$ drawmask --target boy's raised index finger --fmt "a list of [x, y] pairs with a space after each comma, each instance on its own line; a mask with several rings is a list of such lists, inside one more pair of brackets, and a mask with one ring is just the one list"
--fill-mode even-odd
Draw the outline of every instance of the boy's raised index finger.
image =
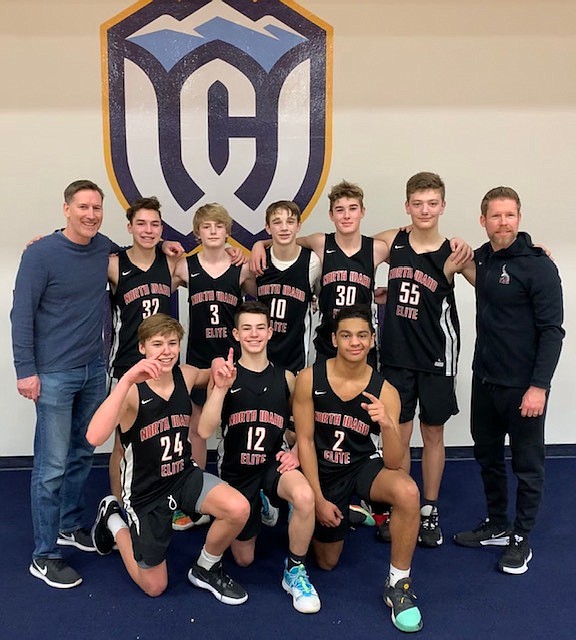
[[379, 400], [378, 399], [378, 398], [372, 394], [366, 391], [363, 391], [362, 394], [369, 399], [372, 403]]

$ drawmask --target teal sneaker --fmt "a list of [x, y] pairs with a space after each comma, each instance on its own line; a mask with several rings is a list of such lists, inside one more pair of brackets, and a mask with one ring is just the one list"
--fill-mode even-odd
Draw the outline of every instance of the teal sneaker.
[[399, 580], [396, 586], [392, 587], [389, 583], [389, 577], [386, 583], [385, 591], [383, 597], [385, 602], [391, 609], [391, 618], [394, 625], [400, 630], [404, 632], [416, 632], [421, 630], [423, 625], [421, 614], [415, 603], [417, 598], [412, 589], [411, 582], [411, 578], [406, 578]]
[[367, 509], [360, 505], [350, 504], [349, 507], [349, 522], [351, 528], [355, 528], [361, 525], [373, 527], [376, 523], [374, 518], [371, 513]]
[[300, 564], [294, 567], [289, 571], [287, 569], [287, 560], [285, 560], [285, 567], [283, 575], [282, 586], [287, 593], [292, 595], [294, 608], [301, 613], [315, 613], [319, 611], [321, 607], [321, 602], [314, 587], [310, 582], [309, 577], [303, 564]]

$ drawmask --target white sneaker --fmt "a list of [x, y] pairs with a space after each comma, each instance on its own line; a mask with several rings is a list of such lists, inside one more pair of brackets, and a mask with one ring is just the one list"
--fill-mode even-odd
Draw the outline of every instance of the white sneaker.
[[315, 613], [319, 611], [321, 607], [321, 603], [317, 593], [310, 581], [304, 565], [301, 564], [294, 567], [289, 571], [287, 569], [287, 561], [286, 559], [282, 583], [282, 586], [287, 593], [292, 595], [294, 608], [301, 613]]

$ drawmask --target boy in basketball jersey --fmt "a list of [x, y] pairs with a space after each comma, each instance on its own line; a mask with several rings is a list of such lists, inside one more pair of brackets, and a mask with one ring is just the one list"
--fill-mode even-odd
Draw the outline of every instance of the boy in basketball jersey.
[[[369, 502], [390, 503], [394, 508], [394, 517], [390, 523], [392, 541], [390, 569], [383, 598], [392, 610], [391, 618], [395, 626], [402, 631], [413, 632], [421, 629], [422, 621], [411, 583], [410, 568], [419, 529], [419, 493], [416, 484], [401, 467], [404, 451], [398, 425], [400, 399], [395, 388], [368, 364], [368, 354], [374, 346], [374, 331], [370, 313], [365, 306], [353, 306], [341, 310], [336, 317], [332, 339], [337, 357], [321, 361], [299, 373], [297, 380], [293, 408], [301, 467], [314, 492], [317, 524], [312, 541], [312, 547], [320, 567], [326, 570], [335, 568], [342, 552], [349, 525], [348, 507], [353, 494]], [[382, 440], [382, 456], [376, 449], [371, 434], [379, 430]]]
[[463, 270], [469, 262], [455, 262], [450, 243], [439, 231], [439, 220], [445, 209], [445, 185], [437, 173], [421, 172], [411, 177], [406, 184], [406, 212], [411, 218], [411, 229], [389, 230], [374, 236], [390, 246], [388, 286], [380, 355], [383, 375], [398, 389], [401, 398], [400, 431], [404, 448], [403, 469], [410, 472], [410, 442], [417, 402], [420, 410], [420, 427], [423, 441], [422, 464], [423, 488], [419, 544], [433, 548], [442, 545], [443, 537], [439, 523], [437, 502], [445, 461], [443, 431], [446, 420], [458, 412], [455, 388], [455, 380], [460, 342], [460, 331], [454, 296], [454, 274]]
[[[179, 258], [166, 255], [159, 249], [163, 228], [159, 201], [154, 197], [136, 199], [126, 211], [128, 222], [127, 229], [133, 240], [133, 245], [109, 257], [108, 280], [111, 290], [114, 338], [110, 358], [112, 386], [142, 357], [138, 347], [137, 331], [143, 319], [157, 313], [171, 314], [172, 276]], [[110, 460], [109, 467], [111, 491], [118, 499], [121, 495], [119, 467], [123, 451], [117, 431]]]
[[[123, 519], [118, 502], [114, 496], [108, 496], [101, 501], [92, 533], [93, 544], [101, 555], [108, 554], [116, 543], [129, 575], [148, 596], [161, 596], [167, 585], [166, 555], [172, 533], [172, 512], [179, 507], [187, 513], [202, 513], [212, 515], [215, 519], [206, 536], [205, 544], [196, 563], [189, 571], [188, 578], [193, 585], [208, 590], [223, 603], [233, 605], [244, 603], [248, 596], [244, 589], [225, 573], [222, 567], [222, 555], [245, 524], [249, 511], [249, 505], [243, 496], [217, 478], [203, 471], [191, 460], [191, 448], [188, 439], [188, 426], [192, 410], [190, 392], [194, 385], [206, 385], [211, 372], [186, 365], [178, 366], [180, 343], [184, 330], [177, 321], [162, 313], [145, 318], [138, 330], [139, 348], [144, 358], [127, 371], [95, 414], [88, 428], [87, 439], [94, 446], [103, 444], [119, 423], [123, 448], [123, 499], [130, 530]], [[212, 364], [212, 376], [217, 387], [229, 374], [227, 363], [222, 359]]]
[[294, 608], [303, 613], [314, 613], [319, 611], [321, 604], [315, 589], [311, 584], [305, 566], [305, 560], [314, 527], [314, 496], [309, 484], [298, 468], [297, 452], [282, 450], [283, 435], [290, 418], [290, 401], [295, 376], [289, 371], [270, 362], [267, 355], [267, 346], [273, 334], [268, 308], [262, 302], [243, 302], [236, 315], [234, 337], [240, 343], [241, 355], [228, 387], [217, 386], [210, 391], [200, 419], [199, 434], [208, 439], [221, 423], [223, 436], [220, 463], [221, 478], [245, 495], [251, 506], [250, 516], [244, 528], [230, 546], [236, 562], [241, 566], [249, 566], [254, 560], [256, 538], [260, 527], [261, 489], [274, 503], [281, 499], [291, 502], [293, 509], [288, 529], [289, 541], [288, 556], [285, 561], [282, 586], [292, 598]]
[[[360, 224], [365, 212], [363, 201], [364, 193], [359, 186], [345, 181], [333, 186], [328, 196], [330, 203], [329, 216], [335, 227], [335, 232], [330, 234], [318, 233], [298, 238], [297, 243], [315, 252], [322, 264], [319, 299], [320, 321], [314, 341], [318, 358], [327, 358], [335, 356], [335, 352], [331, 339], [333, 319], [339, 309], [356, 304], [362, 304], [371, 307], [374, 301], [374, 276], [376, 267], [388, 258], [388, 247], [384, 242], [361, 235]], [[259, 275], [266, 264], [262, 243], [256, 243], [252, 249], [251, 269]], [[374, 365], [376, 356], [373, 351]]]
[[[308, 364], [313, 319], [312, 298], [318, 292], [321, 269], [320, 259], [313, 251], [297, 244], [297, 235], [301, 228], [301, 212], [297, 204], [291, 201], [279, 201], [268, 205], [266, 212], [266, 231], [271, 235], [272, 243], [266, 250], [266, 266], [262, 274], [256, 277], [257, 297], [269, 307], [273, 332], [267, 351], [270, 360], [295, 374]], [[268, 526], [275, 526], [280, 511], [272, 505], [266, 495], [262, 491], [262, 522]], [[296, 443], [292, 422], [285, 434], [286, 441], [291, 447]]]
[[256, 276], [257, 294], [258, 300], [264, 302], [270, 310], [273, 333], [268, 345], [268, 356], [271, 361], [291, 371], [295, 374], [307, 365], [312, 317], [312, 297], [317, 289], [321, 272], [321, 265], [318, 256], [310, 249], [298, 245], [296, 239], [301, 227], [301, 213], [298, 205], [290, 201], [278, 201], [269, 205], [266, 211], [266, 230], [272, 238], [272, 244], [266, 251], [266, 267], [262, 275]]
[[[374, 238], [363, 236], [360, 230], [360, 224], [365, 215], [364, 192], [359, 186], [345, 180], [332, 187], [328, 196], [330, 203], [329, 216], [335, 227], [335, 232], [330, 234], [318, 233], [298, 238], [297, 243], [314, 251], [322, 263], [322, 270], [318, 303], [321, 319], [314, 341], [318, 358], [334, 357], [335, 353], [331, 338], [333, 319], [340, 309], [357, 304], [372, 306], [374, 302], [374, 277], [376, 268], [389, 258], [390, 249], [389, 245], [390, 237], [380, 234]], [[253, 272], [260, 275], [266, 266], [266, 257], [264, 247], [268, 246], [268, 242], [256, 242], [253, 247], [250, 265]], [[470, 259], [472, 252], [469, 246], [455, 238], [452, 243], [455, 252], [452, 259], [458, 262]], [[376, 365], [376, 355], [374, 350], [369, 358], [372, 364]]]
[[[202, 247], [201, 251], [188, 256], [186, 260], [178, 263], [176, 270], [176, 284], [188, 287], [189, 323], [186, 363], [203, 368], [209, 367], [213, 357], [226, 357], [231, 346], [235, 348], [232, 332], [234, 325], [234, 315], [245, 294], [256, 295], [255, 282], [247, 264], [234, 265], [226, 251], [226, 241], [231, 231], [232, 219], [226, 209], [219, 203], [205, 204], [197, 210], [193, 219], [193, 230]], [[194, 411], [190, 425], [190, 438], [197, 462], [203, 469], [206, 465], [206, 441], [197, 435], [197, 426], [202, 407], [206, 398], [205, 392], [196, 390], [192, 397]]]

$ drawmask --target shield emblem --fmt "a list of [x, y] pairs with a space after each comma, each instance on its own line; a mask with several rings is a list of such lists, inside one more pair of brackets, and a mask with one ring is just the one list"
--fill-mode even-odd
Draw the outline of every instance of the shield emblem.
[[141, 2], [102, 25], [105, 140], [107, 170], [117, 195], [124, 205], [138, 197], [156, 195], [162, 203], [165, 225], [171, 228], [170, 238], [180, 240], [188, 250], [197, 244], [191, 232], [193, 211], [207, 202], [219, 202], [227, 208], [233, 219], [232, 239], [249, 249], [256, 240], [264, 237], [265, 206], [278, 199], [295, 200], [305, 215], [312, 209], [324, 187], [329, 167], [331, 144], [331, 74], [332, 28], [291, 1], [202, 0], [185, 2], [156, 0]]

